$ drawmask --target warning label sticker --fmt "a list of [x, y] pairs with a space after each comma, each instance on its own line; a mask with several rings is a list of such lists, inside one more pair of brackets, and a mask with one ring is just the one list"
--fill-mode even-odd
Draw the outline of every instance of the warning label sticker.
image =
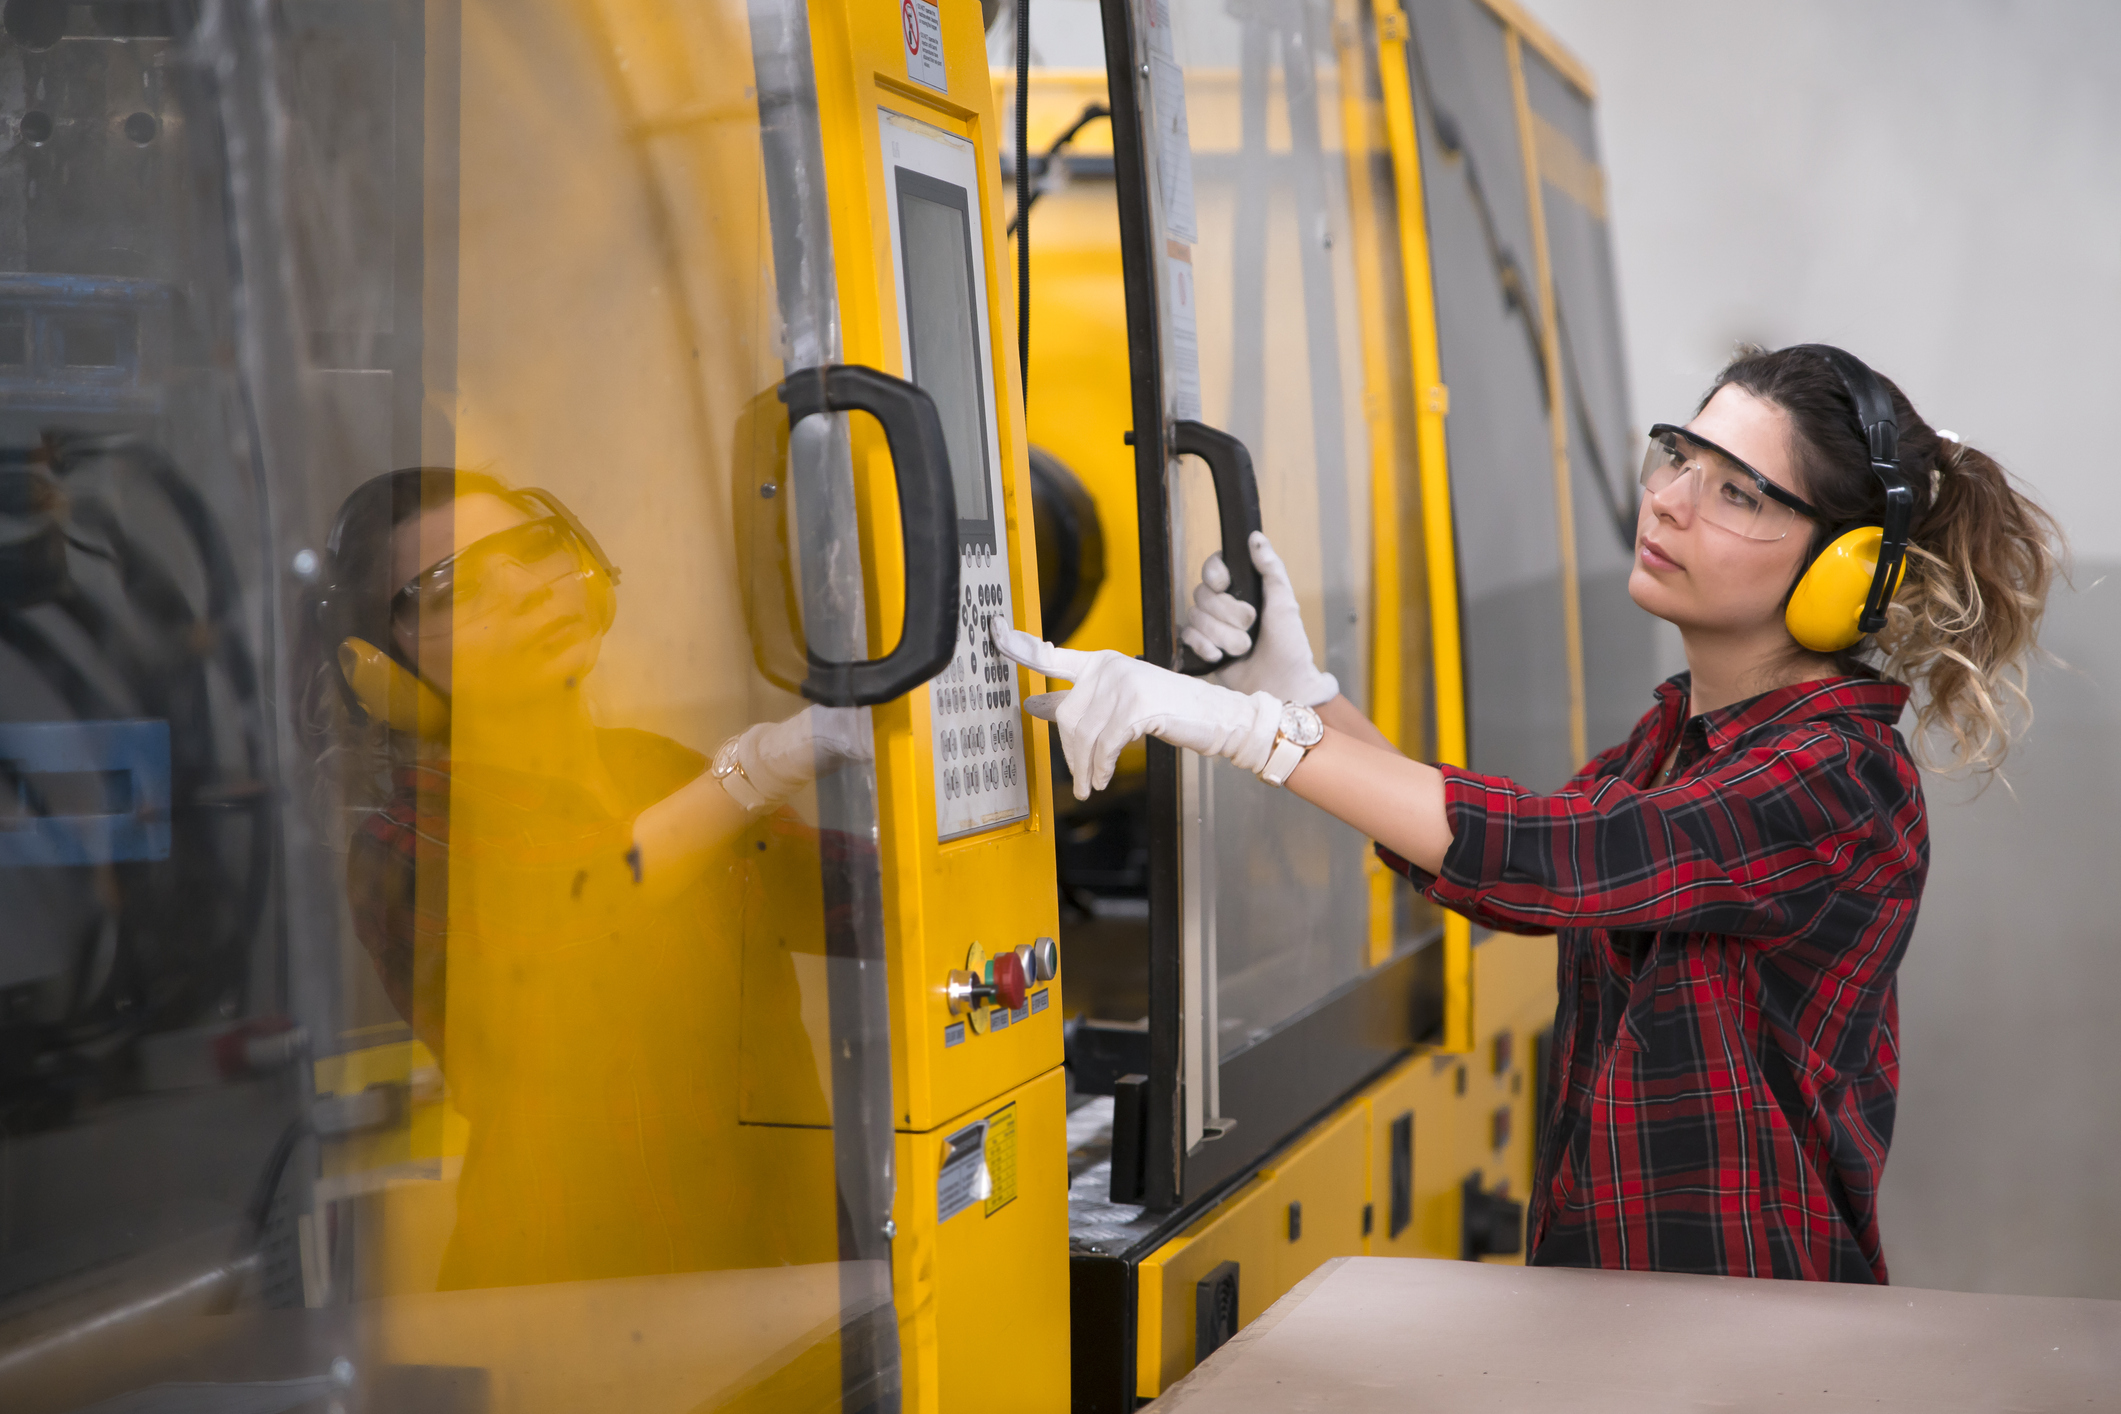
[[991, 1215], [1017, 1197], [1017, 1149], [1015, 1114], [1013, 1104], [987, 1118], [985, 1148], [990, 1191], [985, 1199], [984, 1214]]
[[938, 5], [930, 0], [902, 0], [901, 16], [908, 77], [940, 92], [948, 92]]
[[[960, 1129], [946, 1138], [938, 1180], [938, 1222], [945, 1221], [976, 1203], [989, 1198], [992, 1189], [987, 1152], [989, 1121], [983, 1120]], [[1014, 1172], [1013, 1107], [1007, 1113], [1011, 1114], [1010, 1180], [1013, 1197]]]

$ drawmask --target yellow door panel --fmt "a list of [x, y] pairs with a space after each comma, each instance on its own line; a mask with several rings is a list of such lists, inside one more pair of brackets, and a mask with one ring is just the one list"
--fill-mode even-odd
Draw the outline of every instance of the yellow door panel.
[[[899, 1134], [893, 1275], [900, 1321], [908, 1410], [1059, 1411], [1069, 1408], [1069, 1290], [1065, 1144], [1066, 1104], [1064, 1074], [1057, 1068], [931, 1130]], [[968, 1172], [984, 1164], [985, 1182], [967, 1183]]]
[[1362, 1214], [1366, 1188], [1367, 1112], [1353, 1103], [1265, 1167], [1234, 1194], [1142, 1262], [1138, 1270], [1138, 1394], [1154, 1398], [1195, 1365], [1196, 1288], [1222, 1262], [1235, 1261], [1239, 1268], [1239, 1326], [1250, 1322], [1327, 1259], [1363, 1253]]
[[[1495, 933], [1473, 949], [1476, 1047], [1468, 1057], [1469, 1091], [1460, 1118], [1466, 1173], [1479, 1170], [1483, 1189], [1528, 1206], [1535, 1158], [1538, 1089], [1537, 1038], [1552, 1025], [1555, 1006], [1555, 941], [1551, 936], [1529, 937]], [[1523, 1262], [1522, 1251], [1514, 1255], [1490, 1255], [1482, 1260], [1511, 1264]]]
[[1365, 1249], [1367, 1255], [1455, 1258], [1460, 1255], [1460, 1182], [1478, 1159], [1468, 1143], [1462, 1116], [1468, 1107], [1459, 1094], [1459, 1073], [1468, 1068], [1465, 1058], [1453, 1055], [1424, 1055], [1411, 1058], [1374, 1084], [1362, 1098], [1371, 1125], [1368, 1170], [1372, 1223]]
[[[1014, 1011], [986, 1007], [981, 1026], [950, 1010], [945, 987], [975, 945], [989, 958], [1058, 934], [1046, 734], [1025, 731], [1017, 702], [1043, 682], [981, 655], [987, 614], [1005, 611], [1019, 627], [1038, 624], [1037, 576], [1016, 353], [1012, 266], [1004, 240], [995, 113], [978, 7], [946, 4], [939, 11], [941, 58], [910, 56], [902, 7], [829, 1], [810, 7], [845, 359], [909, 378], [934, 392], [953, 436], [952, 403], [935, 375], [921, 364], [919, 335], [932, 308], [919, 255], [931, 243], [912, 222], [938, 199], [960, 202], [977, 337], [966, 354], [981, 402], [966, 412], [967, 443], [951, 445], [962, 528], [974, 517], [983, 481], [967, 478], [966, 463], [993, 457], [999, 493], [984, 514], [992, 529], [982, 549], [967, 541], [961, 658], [935, 684], [875, 709], [884, 906], [898, 1019], [894, 1037], [894, 1084], [900, 1127], [922, 1132], [1061, 1061], [1058, 986]], [[881, 644], [899, 621], [903, 574], [890, 463], [874, 430], [857, 417], [854, 429], [857, 497], [867, 509], [862, 555], [873, 568], [871, 635]], [[1010, 775], [980, 782], [1001, 803], [991, 828], [947, 782], [1005, 761]], [[957, 663], [977, 659], [978, 672], [962, 674]]]

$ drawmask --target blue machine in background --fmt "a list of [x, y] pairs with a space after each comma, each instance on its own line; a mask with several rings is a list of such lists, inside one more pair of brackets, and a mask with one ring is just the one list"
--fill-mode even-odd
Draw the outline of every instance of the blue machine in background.
[[170, 852], [170, 735], [167, 721], [0, 723], [0, 867], [48, 867], [166, 859]]

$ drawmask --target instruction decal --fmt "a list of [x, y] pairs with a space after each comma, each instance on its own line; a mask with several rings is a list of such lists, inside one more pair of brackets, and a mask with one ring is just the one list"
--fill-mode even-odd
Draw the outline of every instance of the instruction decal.
[[1168, 368], [1173, 417], [1183, 420], [1199, 420], [1202, 416], [1198, 331], [1191, 246], [1175, 240], [1167, 240], [1164, 291], [1166, 297]]
[[989, 1192], [985, 1199], [984, 1214], [990, 1216], [1017, 1197], [1017, 1165], [1016, 1118], [1013, 1103], [988, 1118], [986, 1122], [986, 1167], [989, 1174]]
[[[993, 1190], [987, 1154], [989, 1121], [981, 1120], [961, 1129], [945, 1138], [937, 1189], [938, 1223], [943, 1222], [975, 1204], [988, 1199]], [[1013, 1108], [1011, 1114], [1010, 1171], [1011, 1197], [1014, 1187]]]
[[930, 0], [902, 0], [901, 13], [903, 42], [905, 46], [908, 78], [941, 92], [949, 91], [943, 52], [939, 7]]
[[1183, 69], [1176, 63], [1160, 55], [1152, 58], [1152, 94], [1158, 138], [1158, 165], [1167, 235], [1190, 245], [1198, 242], [1193, 177]]

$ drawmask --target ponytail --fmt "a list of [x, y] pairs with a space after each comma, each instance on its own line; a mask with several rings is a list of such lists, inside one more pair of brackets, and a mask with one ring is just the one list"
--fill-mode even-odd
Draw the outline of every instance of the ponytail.
[[2047, 596], [2058, 570], [2061, 534], [2052, 517], [2015, 487], [1995, 459], [1954, 439], [1939, 438], [1930, 504], [1911, 540], [1906, 575], [1874, 642], [1883, 673], [1915, 687], [1917, 751], [1931, 757], [1930, 745], [1950, 743], [1939, 766], [1995, 771], [2032, 716], [2027, 677]]
[[[1902, 579], [1880, 631], [1840, 656], [1843, 670], [1879, 674], [1912, 688], [1917, 759], [1935, 769], [1995, 772], [2032, 717], [2027, 676], [2049, 590], [2061, 567], [2063, 537], [2053, 518], [2018, 489], [1994, 458], [1928, 426], [1897, 386], [1883, 376], [1897, 415], [1901, 466], [1916, 488], [1918, 509]], [[1711, 391], [1730, 383], [1784, 409], [1792, 420], [1794, 449], [1808, 498], [1825, 514], [1810, 550], [1816, 555], [1839, 529], [1882, 520], [1883, 491], [1868, 469], [1868, 453], [1847, 388], [1826, 359], [1800, 346], [1773, 352], [1747, 347], [1720, 373]]]

